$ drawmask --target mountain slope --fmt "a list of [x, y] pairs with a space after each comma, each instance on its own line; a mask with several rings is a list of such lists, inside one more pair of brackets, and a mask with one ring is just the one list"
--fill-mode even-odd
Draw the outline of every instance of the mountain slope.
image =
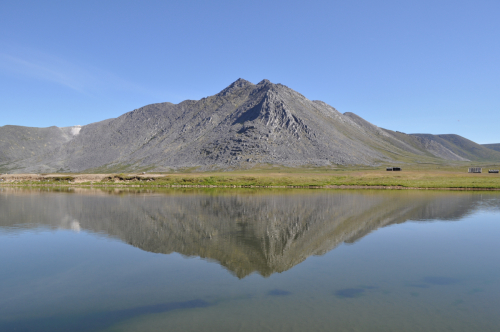
[[27, 127], [7, 125], [0, 127], [0, 164], [3, 164], [27, 158], [45, 153], [54, 149], [69, 141], [79, 133], [80, 126], [60, 128], [54, 126], [46, 128]]
[[[361, 127], [369, 137], [366, 143], [388, 152], [398, 155], [398, 154], [402, 157], [406, 156], [414, 160], [419, 160], [436, 157], [441, 159], [465, 161], [466, 159], [459, 156], [454, 153], [440, 144], [428, 139], [418, 138], [399, 132], [396, 132], [378, 127], [372, 124], [358, 116], [352, 113], [345, 113], [345, 115], [349, 117]], [[398, 152], [394, 150], [396, 148], [405, 152]]]
[[415, 148], [416, 149], [425, 153], [425, 155], [432, 156], [447, 160], [468, 161], [469, 159], [463, 157], [455, 153], [440, 143], [428, 137], [424, 136], [419, 136], [411, 134], [407, 134], [400, 132], [396, 132], [385, 129], [383, 130], [387, 132], [398, 138], [398, 139]]
[[486, 148], [494, 150], [500, 152], [500, 143], [495, 143], [497, 144], [482, 144], [482, 146], [486, 147]]
[[452, 134], [441, 135], [421, 134], [410, 134], [414, 136], [428, 139], [438, 143], [445, 147], [454, 153], [462, 157], [473, 161], [492, 160], [500, 160], [500, 152], [495, 151], [467, 139], [458, 135]]

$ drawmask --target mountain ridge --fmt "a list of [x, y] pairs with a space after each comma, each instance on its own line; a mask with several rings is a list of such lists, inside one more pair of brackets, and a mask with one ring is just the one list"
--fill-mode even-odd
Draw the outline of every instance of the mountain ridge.
[[81, 126], [75, 134], [68, 135], [66, 131], [74, 129], [39, 129], [33, 131], [48, 133], [44, 136], [31, 134], [27, 141], [35, 144], [24, 146], [26, 140], [0, 126], [0, 170], [26, 173], [64, 171], [71, 172], [94, 171], [103, 172], [121, 169], [130, 171], [143, 169], [161, 171], [196, 167], [202, 170], [215, 170], [247, 168], [260, 164], [282, 165], [292, 167], [302, 166], [375, 165], [383, 163], [446, 160], [462, 161], [491, 159], [500, 160], [500, 152], [489, 149], [466, 139], [441, 135], [405, 134], [380, 128], [352, 113], [341, 113], [333, 107], [321, 101], [311, 101], [301, 94], [282, 84], [273, 84], [267, 79], [255, 84], [240, 78], [215, 95], [196, 100], [186, 100], [174, 105], [170, 102], [150, 104], [117, 117]]

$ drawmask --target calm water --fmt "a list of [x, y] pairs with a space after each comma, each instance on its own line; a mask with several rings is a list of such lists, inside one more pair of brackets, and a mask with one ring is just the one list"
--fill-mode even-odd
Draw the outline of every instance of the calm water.
[[426, 192], [416, 191], [273, 191], [239, 190], [139, 192], [108, 192], [92, 190], [61, 192], [0, 188], [0, 331], [386, 331], [500, 331], [500, 195], [493, 193]]

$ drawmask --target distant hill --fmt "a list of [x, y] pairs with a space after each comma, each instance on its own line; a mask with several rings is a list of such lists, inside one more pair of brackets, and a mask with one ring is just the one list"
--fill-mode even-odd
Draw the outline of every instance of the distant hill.
[[215, 170], [247, 168], [262, 164], [291, 166], [376, 165], [398, 162], [437, 162], [445, 160], [461, 161], [472, 160], [500, 160], [500, 153], [456, 135], [432, 135], [416, 134], [410, 135], [380, 128], [352, 113], [341, 113], [331, 106], [321, 101], [312, 101], [284, 85], [263, 80], [257, 84], [239, 79], [217, 94], [198, 100], [187, 100], [178, 104], [166, 103], [151, 104], [124, 114], [118, 118], [105, 120], [80, 127], [56, 128], [31, 128], [15, 126], [0, 127], [0, 171], [33, 173], [62, 171], [75, 172], [113, 172], [147, 170], [162, 171], [195, 167], [201, 170]]
[[390, 133], [398, 139], [402, 141], [418, 150], [422, 151], [429, 155], [442, 159], [447, 160], [467, 161], [470, 159], [457, 154], [442, 144], [434, 140], [434, 135], [407, 134], [400, 132], [396, 131], [396, 132], [384, 129], [386, 132]]
[[490, 149], [467, 139], [458, 135], [453, 134], [441, 135], [419, 134], [413, 134], [411, 135], [432, 140], [440, 144], [456, 154], [464, 158], [474, 161], [500, 160], [500, 152]]
[[495, 143], [497, 144], [483, 144], [481, 145], [489, 149], [494, 149], [492, 150], [499, 151], [500, 153], [500, 143]]
[[80, 126], [60, 128], [55, 126], [44, 128], [28, 127], [9, 125], [0, 127], [0, 165], [11, 162], [26, 159], [34, 156], [43, 154], [54, 149], [71, 140], [80, 131]]

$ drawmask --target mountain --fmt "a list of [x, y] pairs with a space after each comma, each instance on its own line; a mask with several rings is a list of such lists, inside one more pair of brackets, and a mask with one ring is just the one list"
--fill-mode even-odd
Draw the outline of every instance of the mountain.
[[482, 146], [486, 147], [486, 148], [495, 150], [496, 151], [500, 152], [500, 143], [495, 143], [497, 144], [482, 144]]
[[201, 170], [246, 168], [261, 164], [283, 165], [287, 166], [374, 165], [384, 163], [447, 160], [481, 160], [486, 158], [500, 160], [500, 153], [473, 143], [467, 144], [432, 135], [409, 135], [382, 129], [351, 113], [343, 114], [324, 102], [311, 100], [282, 84], [274, 84], [266, 80], [253, 84], [243, 79], [239, 79], [217, 94], [197, 101], [187, 100], [178, 104], [162, 103], [149, 105], [115, 118], [79, 127], [60, 128], [54, 127], [41, 129], [9, 126], [0, 127], [0, 170], [21, 173], [65, 171], [72, 172], [103, 172], [143, 170], [159, 171], [197, 167]]

